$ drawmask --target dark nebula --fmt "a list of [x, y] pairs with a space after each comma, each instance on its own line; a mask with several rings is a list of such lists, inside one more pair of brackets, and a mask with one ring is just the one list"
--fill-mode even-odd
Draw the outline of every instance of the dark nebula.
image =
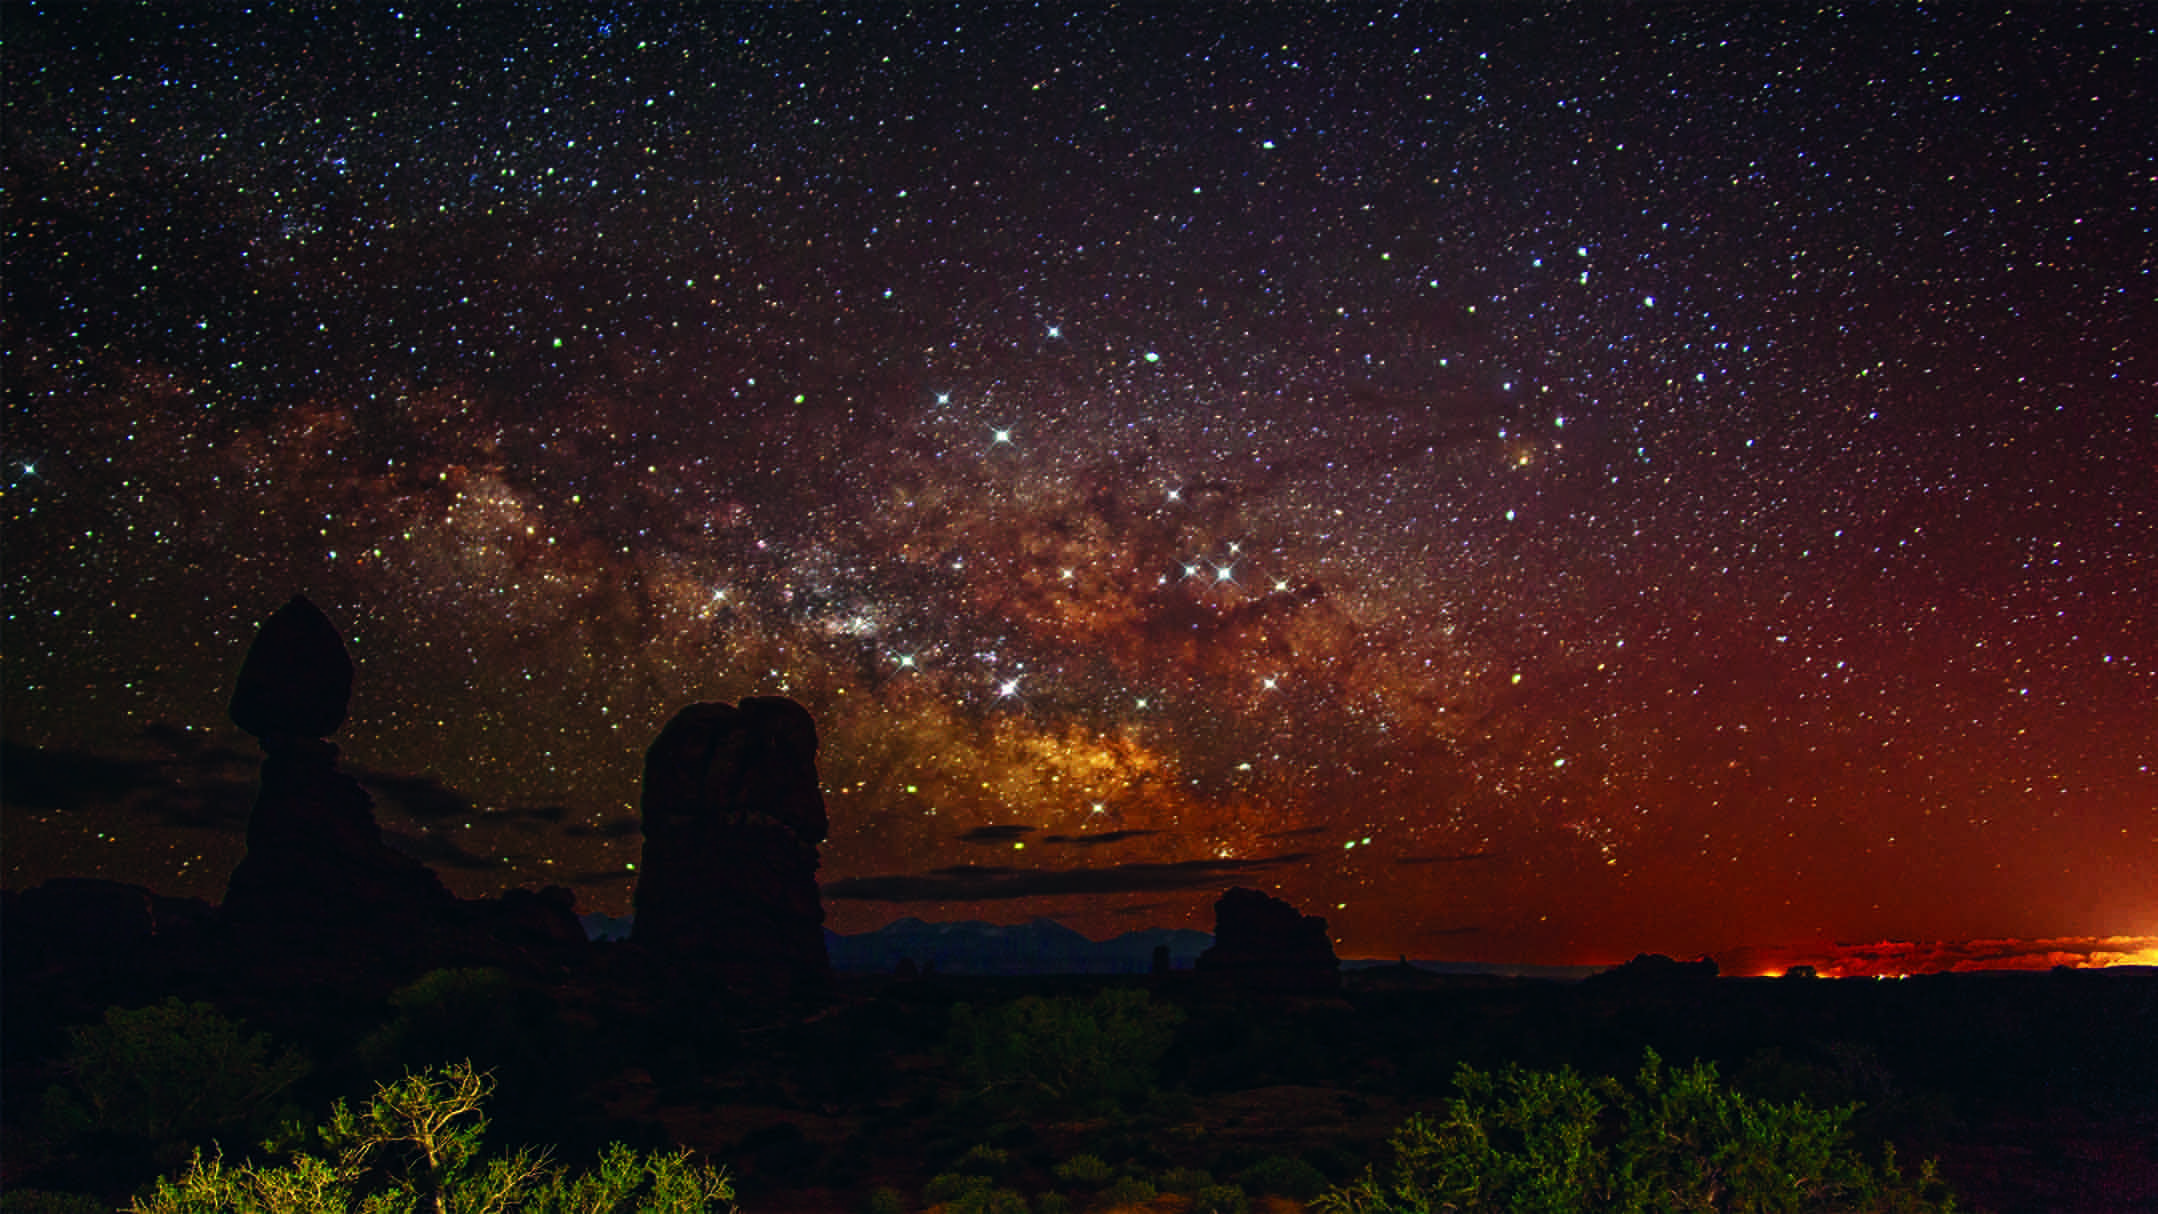
[[822, 868], [835, 928], [855, 932], [904, 914], [1201, 927], [1226, 886], [1260, 886], [1329, 921], [1340, 953], [1574, 962], [1840, 940], [2146, 937], [2158, 932], [2158, 528], [2158, 29], [2143, 5], [1915, 6], [927, 6], [209, 7], [19, 4], [5, 19], [5, 880], [100, 874], [215, 898], [238, 859], [256, 751], [224, 713], [257, 623], [297, 593], [329, 616], [357, 668], [340, 746], [390, 835], [462, 893], [574, 883], [584, 910], [628, 909], [642, 751], [683, 705], [783, 694], [816, 715], [831, 830]]

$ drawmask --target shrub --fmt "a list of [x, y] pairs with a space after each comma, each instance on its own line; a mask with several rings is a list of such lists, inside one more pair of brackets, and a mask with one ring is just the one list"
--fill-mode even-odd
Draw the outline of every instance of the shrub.
[[227, 1165], [220, 1155], [206, 1159], [198, 1152], [181, 1176], [157, 1181], [151, 1193], [130, 1206], [133, 1214], [407, 1214], [421, 1210], [529, 1214], [702, 1214], [716, 1207], [732, 1210], [733, 1190], [725, 1172], [694, 1162], [687, 1152], [643, 1154], [619, 1143], [608, 1146], [590, 1172], [572, 1175], [540, 1153], [524, 1150], [490, 1158], [481, 1155], [491, 1080], [463, 1063], [381, 1084], [367, 1105], [356, 1112], [339, 1101], [319, 1135], [327, 1156], [296, 1150], [282, 1166]]
[[978, 1144], [968, 1149], [955, 1166], [956, 1171], [993, 1178], [1005, 1175], [1011, 1168], [1010, 1152], [991, 1146]]
[[1241, 1186], [1230, 1185], [1208, 1185], [1200, 1188], [1193, 1194], [1191, 1214], [1248, 1214], [1249, 1206], [1248, 1198]]
[[1192, 1194], [1213, 1184], [1213, 1178], [1210, 1173], [1200, 1169], [1186, 1168], [1173, 1168], [1161, 1174], [1156, 1184], [1161, 1191], [1179, 1194]]
[[482, 1064], [501, 1062], [500, 1054], [520, 1038], [514, 1015], [515, 993], [508, 974], [499, 968], [434, 969], [391, 994], [392, 1019], [362, 1040], [358, 1052], [363, 1062], [378, 1074], [408, 1067], [440, 1065], [462, 1058], [480, 1057]]
[[1927, 1164], [1915, 1181], [1905, 1181], [1890, 1154], [1877, 1172], [1847, 1146], [1846, 1124], [1853, 1110], [1756, 1101], [1718, 1085], [1712, 1064], [1667, 1071], [1652, 1050], [1632, 1085], [1581, 1076], [1569, 1068], [1543, 1073], [1512, 1067], [1495, 1076], [1463, 1066], [1456, 1080], [1461, 1093], [1439, 1118], [1412, 1117], [1390, 1139], [1391, 1160], [1383, 1174], [1373, 1169], [1316, 1199], [1315, 1208], [1335, 1214], [1429, 1214], [1433, 1211], [1605, 1211], [1723, 1210], [1770, 1214], [1836, 1211], [1913, 1213], [1953, 1210], [1953, 1201]]
[[922, 1197], [925, 1204], [936, 1205], [945, 1204], [976, 1188], [986, 1188], [990, 1183], [986, 1177], [958, 1172], [945, 1172], [934, 1176], [924, 1187]]
[[1053, 1175], [1064, 1182], [1094, 1188], [1104, 1187], [1114, 1178], [1115, 1170], [1101, 1159], [1091, 1154], [1079, 1154], [1054, 1166]]
[[1152, 1093], [1155, 1067], [1184, 1017], [1177, 1008], [1153, 1005], [1146, 991], [1111, 989], [1098, 992], [1092, 999], [1029, 997], [981, 1011], [964, 1004], [953, 1007], [948, 1047], [960, 1071], [981, 1095], [1039, 1114], [1086, 1114], [1112, 1110]]
[[213, 1134], [257, 1129], [281, 1094], [311, 1069], [306, 1059], [293, 1050], [275, 1051], [268, 1035], [252, 1034], [209, 1004], [170, 997], [158, 1004], [135, 1009], [108, 1008], [99, 1024], [70, 1029], [65, 1083], [46, 1093], [46, 1114], [53, 1128], [63, 1134], [87, 1130], [120, 1134], [163, 1146], [200, 1141]]
[[1259, 1161], [1235, 1176], [1238, 1183], [1247, 1192], [1280, 1196], [1307, 1203], [1327, 1189], [1328, 1181], [1324, 1173], [1306, 1161], [1280, 1156], [1270, 1156]]
[[977, 1174], [949, 1172], [934, 1177], [924, 1189], [923, 1197], [926, 1203], [943, 1207], [947, 1214], [1028, 1214], [1027, 1204], [1023, 1195], [1014, 1190], [997, 1187], [989, 1177]]
[[1093, 1208], [1100, 1210], [1116, 1210], [1148, 1205], [1157, 1195], [1156, 1187], [1145, 1179], [1134, 1176], [1124, 1176], [1116, 1180], [1098, 1194]]
[[905, 1214], [905, 1206], [903, 1197], [897, 1190], [883, 1185], [871, 1191], [865, 1207], [865, 1214]]

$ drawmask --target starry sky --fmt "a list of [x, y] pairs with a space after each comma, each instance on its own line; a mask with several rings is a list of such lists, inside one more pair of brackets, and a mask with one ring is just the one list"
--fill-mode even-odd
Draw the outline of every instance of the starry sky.
[[390, 837], [467, 895], [565, 883], [587, 911], [626, 913], [642, 842], [634, 825], [643, 747], [692, 701], [785, 693], [817, 715], [832, 827], [821, 876], [831, 925], [1051, 915], [1099, 937], [1139, 926], [1208, 926], [1212, 899], [1243, 883], [1327, 916], [1342, 953], [1564, 963], [1896, 941], [2158, 941], [2158, 156], [2158, 20], [2148, 6], [729, 6], [322, 4], [249, 12], [238, 6], [10, 5], [5, 18], [4, 681], [7, 885], [93, 873], [214, 900], [239, 857], [258, 754], [224, 710], [256, 622], [303, 592], [343, 630], [360, 672], [342, 748]]

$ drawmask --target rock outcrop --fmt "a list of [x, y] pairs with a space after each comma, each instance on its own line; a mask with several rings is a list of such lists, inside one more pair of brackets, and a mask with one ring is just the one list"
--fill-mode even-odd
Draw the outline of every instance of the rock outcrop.
[[632, 940], [680, 972], [715, 978], [737, 988], [767, 991], [806, 991], [821, 986], [829, 975], [821, 902], [815, 876], [828, 823], [815, 762], [818, 744], [814, 721], [803, 706], [782, 697], [750, 697], [737, 706], [704, 702], [681, 710], [647, 750], [641, 811], [644, 840]]
[[1695, 986], [1712, 981], [1718, 975], [1718, 966], [1714, 960], [1705, 956], [1691, 962], [1680, 962], [1665, 954], [1637, 954], [1631, 961], [1592, 975], [1585, 982], [1598, 986], [1615, 986], [1638, 990], [1668, 989]]
[[353, 666], [334, 625], [306, 598], [296, 597], [264, 622], [241, 669], [230, 710], [234, 722], [258, 738], [266, 754], [258, 797], [248, 825], [248, 853], [232, 875], [221, 911], [227, 923], [244, 929], [332, 937], [405, 935], [453, 913], [457, 902], [429, 867], [386, 846], [373, 813], [373, 801], [357, 781], [337, 769], [338, 747], [326, 740], [345, 720], [353, 679]]
[[197, 945], [214, 920], [214, 909], [200, 900], [164, 897], [143, 886], [93, 878], [59, 877], [27, 890], [0, 894], [0, 926], [5, 932], [3, 961], [10, 971], [79, 964], [89, 960], [133, 961], [156, 949], [172, 950]]
[[1215, 943], [1198, 957], [1195, 970], [1204, 979], [1254, 993], [1295, 994], [1332, 994], [1340, 987], [1339, 963], [1322, 917], [1303, 915], [1289, 903], [1252, 889], [1232, 887], [1215, 904]]

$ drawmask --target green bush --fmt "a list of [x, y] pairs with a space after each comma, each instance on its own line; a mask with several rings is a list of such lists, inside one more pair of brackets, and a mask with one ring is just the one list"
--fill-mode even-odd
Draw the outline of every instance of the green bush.
[[1153, 1092], [1155, 1066], [1171, 1042], [1184, 1014], [1174, 1007], [1153, 1005], [1145, 990], [1108, 989], [1090, 999], [1028, 997], [981, 1011], [963, 1003], [953, 1008], [948, 1047], [958, 1069], [981, 1096], [1036, 1115], [1081, 1115], [1108, 1112], [1140, 1100]]
[[905, 1205], [903, 1197], [897, 1190], [887, 1186], [879, 1186], [870, 1193], [865, 1208], [865, 1214], [905, 1214]]
[[1236, 1181], [1247, 1192], [1280, 1196], [1307, 1203], [1328, 1188], [1327, 1176], [1305, 1160], [1270, 1155], [1237, 1174]]
[[1194, 1193], [1190, 1214], [1248, 1214], [1249, 1204], [1247, 1196], [1241, 1187], [1231, 1184], [1218, 1184], [1201, 1187]]
[[1161, 1191], [1187, 1195], [1195, 1193], [1213, 1184], [1213, 1178], [1210, 1173], [1200, 1169], [1186, 1168], [1174, 1168], [1162, 1173], [1157, 1180], [1157, 1186]]
[[1122, 1176], [1100, 1192], [1095, 1199], [1094, 1208], [1106, 1210], [1121, 1209], [1149, 1204], [1157, 1195], [1157, 1189], [1153, 1184], [1142, 1178], [1134, 1176]]
[[927, 1204], [941, 1206], [947, 1214], [1028, 1214], [1026, 1198], [1015, 1190], [999, 1187], [987, 1176], [976, 1174], [949, 1172], [934, 1177], [924, 1189], [923, 1198]]
[[1115, 1176], [1115, 1170], [1100, 1158], [1090, 1154], [1079, 1154], [1057, 1164], [1052, 1170], [1055, 1177], [1067, 1183], [1098, 1189], [1108, 1184]]
[[1319, 1196], [1314, 1207], [1329, 1214], [1430, 1214], [1434, 1212], [1724, 1211], [1760, 1214], [1827, 1212], [1916, 1214], [1953, 1210], [1953, 1200], [1928, 1164], [1914, 1181], [1900, 1175], [1891, 1152], [1877, 1172], [1849, 1147], [1846, 1123], [1854, 1109], [1756, 1101], [1718, 1085], [1710, 1063], [1669, 1071], [1651, 1050], [1632, 1086], [1606, 1078], [1585, 1078], [1568, 1068], [1546, 1073], [1510, 1067], [1496, 1076], [1463, 1066], [1456, 1079], [1460, 1093], [1439, 1118], [1412, 1117], [1390, 1139], [1390, 1164]]
[[715, 1208], [732, 1211], [733, 1191], [725, 1172], [696, 1163], [687, 1152], [645, 1154], [618, 1143], [605, 1149], [593, 1170], [573, 1175], [541, 1153], [523, 1150], [489, 1158], [481, 1154], [491, 1080], [466, 1064], [455, 1064], [381, 1085], [366, 1106], [356, 1112], [339, 1101], [319, 1135], [325, 1155], [296, 1150], [285, 1164], [228, 1166], [221, 1156], [196, 1156], [180, 1177], [158, 1180], [152, 1192], [129, 1207], [136, 1214], [414, 1214], [423, 1209], [439, 1214], [702, 1214]]
[[1070, 1198], [1055, 1192], [1044, 1192], [1035, 1198], [1032, 1208], [1032, 1214], [1074, 1214], [1074, 1207]]
[[443, 1065], [455, 1060], [478, 1058], [483, 1065], [503, 1061], [498, 1055], [522, 1038], [515, 1017], [515, 992], [508, 974], [499, 968], [434, 969], [391, 994], [389, 1001], [394, 1012], [390, 1020], [361, 1041], [358, 1052], [363, 1063], [377, 1074], [392, 1073], [404, 1068]]
[[1026, 1198], [1016, 1190], [1000, 1187], [987, 1186], [973, 1190], [946, 1206], [946, 1214], [1030, 1214]]
[[[158, 1004], [135, 1009], [108, 1008], [99, 1024], [69, 1029], [64, 1083], [46, 1092], [45, 1108], [48, 1124], [62, 1136], [87, 1131], [114, 1133], [169, 1149], [224, 1133], [248, 1134], [260, 1128], [282, 1093], [311, 1069], [308, 1061], [294, 1050], [275, 1050], [267, 1034], [252, 1034], [209, 1004], [170, 997]], [[173, 1150], [168, 1164], [185, 1153]]]
[[953, 1170], [969, 1174], [993, 1178], [1002, 1177], [1011, 1170], [1011, 1160], [1009, 1151], [986, 1145], [978, 1144], [968, 1149], [955, 1166]]
[[922, 1196], [925, 1203], [931, 1205], [940, 1205], [948, 1203], [977, 1188], [987, 1188], [991, 1183], [987, 1177], [959, 1172], [944, 1172], [936, 1175], [925, 1185]]

